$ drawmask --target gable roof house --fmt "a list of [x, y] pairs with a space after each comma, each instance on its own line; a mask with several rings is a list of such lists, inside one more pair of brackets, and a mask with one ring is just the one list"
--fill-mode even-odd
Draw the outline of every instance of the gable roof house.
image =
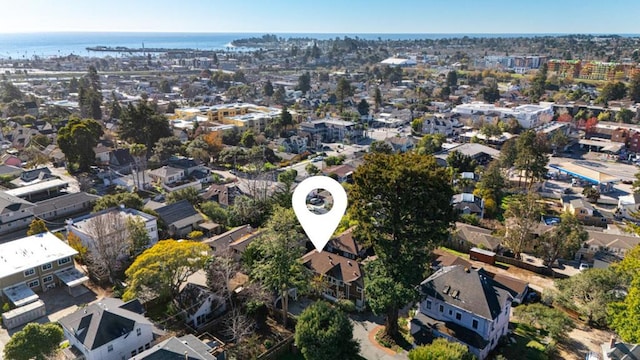
[[448, 245], [457, 250], [462, 251], [468, 251], [474, 247], [495, 251], [499, 249], [501, 243], [500, 239], [492, 235], [492, 231], [491, 230], [459, 222], [456, 222], [455, 227], [455, 231], [452, 232], [448, 240]]
[[568, 211], [584, 224], [589, 225], [601, 226], [606, 227], [607, 224], [612, 222], [611, 219], [604, 216], [597, 210], [585, 199], [581, 197], [574, 197], [568, 196], [562, 198], [562, 202], [564, 211]]
[[9, 194], [4, 191], [0, 191], [0, 235], [10, 233], [22, 229], [27, 228], [33, 219], [33, 210], [34, 204], [30, 202]]
[[629, 235], [614, 234], [601, 232], [599, 231], [587, 230], [588, 235], [588, 239], [576, 253], [575, 258], [581, 260], [583, 259], [589, 261], [599, 256], [609, 255], [609, 257], [613, 256], [619, 260], [622, 260], [628, 251], [640, 244], [640, 237]]
[[187, 325], [194, 329], [200, 328], [207, 324], [212, 320], [226, 311], [226, 305], [223, 297], [213, 293], [209, 288], [191, 282], [187, 282], [182, 288], [177, 296], [173, 301], [182, 312]]
[[327, 243], [326, 247], [326, 251], [354, 260], [358, 258], [364, 258], [366, 253], [365, 249], [361, 249], [353, 237], [353, 228], [349, 228], [342, 233], [337, 237], [333, 238]]
[[131, 358], [130, 360], [182, 360], [186, 359], [191, 360], [222, 360], [226, 359], [224, 344], [216, 338], [207, 341], [206, 338], [202, 340], [190, 334], [188, 334], [178, 338], [174, 336], [159, 343], [147, 350]]
[[119, 149], [116, 149], [110, 152], [109, 153], [109, 165], [110, 169], [124, 174], [129, 174], [134, 164], [134, 160], [130, 153], [129, 149], [123, 148]]
[[452, 204], [454, 208], [458, 213], [463, 214], [473, 214], [477, 215], [481, 220], [484, 215], [484, 201], [482, 198], [478, 197], [471, 193], [461, 193], [453, 195], [452, 200]]
[[351, 165], [347, 164], [343, 164], [341, 165], [337, 165], [329, 167], [323, 169], [322, 172], [325, 176], [330, 176], [334, 173], [337, 178], [336, 180], [341, 183], [346, 182], [351, 182], [353, 173], [355, 171], [355, 167]]
[[388, 137], [383, 141], [388, 144], [392, 148], [394, 152], [399, 153], [403, 153], [411, 150], [415, 147], [416, 142], [412, 136], [408, 136], [402, 137], [397, 136], [393, 137]]
[[112, 298], [103, 298], [100, 302], [89, 305], [74, 312], [60, 319], [59, 322], [63, 329], [64, 335], [69, 342], [72, 353], [87, 360], [116, 360], [127, 359], [141, 353], [150, 348], [154, 340], [154, 328], [152, 323], [143, 316], [142, 308], [136, 299], [126, 303], [118, 299]]
[[203, 243], [211, 247], [214, 254], [217, 255], [221, 255], [228, 251], [232, 251], [235, 260], [239, 260], [247, 246], [253, 241], [262, 235], [262, 230], [253, 228], [249, 225], [244, 225], [232, 229], [224, 233], [212, 237], [203, 241]]
[[331, 301], [337, 301], [341, 299], [347, 299], [353, 301], [357, 310], [363, 310], [365, 305], [364, 284], [364, 277], [361, 270], [360, 264], [356, 261], [340, 255], [313, 250], [301, 257], [303, 264], [314, 273], [322, 277], [326, 284], [323, 290], [323, 297]]
[[242, 195], [242, 191], [234, 184], [211, 184], [208, 189], [201, 197], [206, 200], [217, 201], [221, 206], [226, 207], [233, 205], [234, 201], [236, 197]]
[[411, 321], [411, 334], [418, 339], [434, 336], [461, 343], [469, 348], [474, 355], [481, 360], [487, 358], [489, 352], [497, 346], [500, 338], [507, 334], [511, 307], [513, 296], [512, 290], [494, 280], [482, 269], [476, 270], [456, 265], [439, 269], [420, 284], [419, 289], [422, 299], [419, 306], [419, 310]]
[[188, 200], [184, 199], [175, 203], [154, 209], [158, 215], [165, 223], [171, 236], [184, 237], [192, 231], [199, 229], [199, 224], [205, 221], [200, 213], [198, 213]]

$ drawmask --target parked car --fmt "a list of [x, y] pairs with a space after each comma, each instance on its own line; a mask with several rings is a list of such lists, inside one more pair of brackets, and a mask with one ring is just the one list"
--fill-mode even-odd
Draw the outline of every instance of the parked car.
[[586, 263], [582, 262], [581, 262], [579, 266], [579, 271], [583, 271], [586, 270], [590, 268], [590, 265]]

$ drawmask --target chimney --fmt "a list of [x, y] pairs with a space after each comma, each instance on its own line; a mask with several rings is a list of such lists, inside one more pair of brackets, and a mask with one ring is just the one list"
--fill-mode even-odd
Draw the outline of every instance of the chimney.
[[615, 347], [616, 343], [616, 339], [615, 336], [611, 336], [610, 342], [609, 346], [610, 344], [610, 349], [616, 348]]
[[465, 267], [464, 270], [467, 274], [468, 273], [470, 272], [470, 269], [467, 267]]

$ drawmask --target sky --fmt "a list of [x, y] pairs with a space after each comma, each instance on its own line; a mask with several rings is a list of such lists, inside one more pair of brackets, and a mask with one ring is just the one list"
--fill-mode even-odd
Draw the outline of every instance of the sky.
[[640, 10], [640, 0], [394, 0], [143, 0], [0, 0], [0, 11], [3, 15], [0, 24], [0, 33], [91, 31], [108, 32], [114, 31], [133, 32], [212, 32], [235, 33], [487, 33], [519, 33], [526, 34], [547, 33], [640, 34], [640, 21], [636, 21]]

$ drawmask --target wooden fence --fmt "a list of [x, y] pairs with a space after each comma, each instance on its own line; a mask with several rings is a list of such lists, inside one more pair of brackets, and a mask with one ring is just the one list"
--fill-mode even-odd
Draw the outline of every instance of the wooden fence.
[[550, 268], [537, 266], [517, 259], [496, 254], [495, 257], [495, 261], [505, 263], [511, 265], [530, 271], [543, 275], [558, 278], [567, 278], [568, 276], [564, 274], [548, 269]]

